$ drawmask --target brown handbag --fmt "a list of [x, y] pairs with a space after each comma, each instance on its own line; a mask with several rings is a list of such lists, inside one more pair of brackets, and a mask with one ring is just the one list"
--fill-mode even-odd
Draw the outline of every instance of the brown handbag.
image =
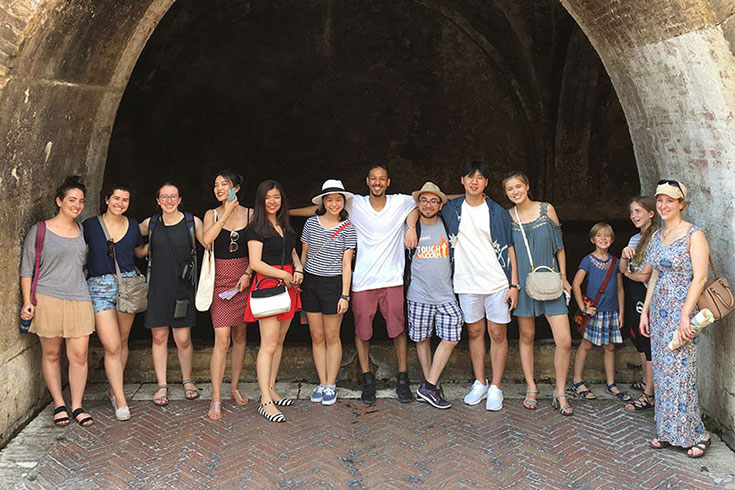
[[707, 281], [703, 291], [697, 303], [698, 310], [706, 308], [710, 310], [715, 320], [719, 320], [735, 309], [735, 297], [727, 280], [723, 277], [716, 277], [716, 271], [710, 255], [709, 260], [710, 267], [715, 274], [714, 278]]

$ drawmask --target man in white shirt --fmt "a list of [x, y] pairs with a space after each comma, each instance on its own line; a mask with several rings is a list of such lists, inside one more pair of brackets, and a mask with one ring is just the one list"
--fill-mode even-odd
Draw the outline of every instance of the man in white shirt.
[[[507, 325], [510, 321], [510, 312], [516, 305], [519, 289], [515, 255], [512, 239], [510, 217], [507, 211], [483, 193], [488, 184], [489, 169], [486, 163], [481, 161], [469, 161], [463, 165], [461, 181], [465, 189], [465, 196], [450, 200], [441, 210], [450, 234], [450, 249], [454, 263], [453, 290], [459, 297], [460, 306], [468, 327], [470, 354], [475, 380], [470, 391], [464, 399], [465, 403], [473, 406], [487, 396], [486, 410], [502, 409], [503, 395], [500, 389], [508, 351], [507, 334]], [[485, 377], [485, 343], [484, 336], [486, 321], [491, 343], [492, 382], [488, 388], [488, 381]]]

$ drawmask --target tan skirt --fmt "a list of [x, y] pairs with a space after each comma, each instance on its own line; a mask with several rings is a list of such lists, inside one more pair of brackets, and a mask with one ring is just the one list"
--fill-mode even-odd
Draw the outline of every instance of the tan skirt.
[[91, 301], [76, 301], [60, 299], [36, 293], [37, 304], [32, 322], [29, 331], [36, 334], [40, 337], [52, 338], [57, 337], [70, 338], [87, 336], [95, 331], [95, 323], [93, 307]]

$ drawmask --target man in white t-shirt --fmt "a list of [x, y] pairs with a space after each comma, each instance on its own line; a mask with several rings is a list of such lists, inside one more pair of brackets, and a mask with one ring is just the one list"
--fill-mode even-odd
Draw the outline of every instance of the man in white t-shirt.
[[[473, 406], [487, 396], [486, 410], [498, 410], [502, 409], [503, 395], [500, 388], [508, 352], [507, 325], [510, 321], [510, 312], [516, 305], [519, 289], [515, 255], [512, 239], [510, 217], [507, 211], [483, 193], [488, 184], [489, 169], [486, 163], [481, 161], [469, 161], [463, 165], [461, 181], [465, 189], [465, 195], [448, 201], [441, 210], [450, 234], [450, 251], [454, 265], [453, 283], [468, 330], [470, 354], [475, 380], [470, 391], [463, 401]], [[485, 377], [485, 336], [486, 322], [491, 342], [492, 381], [488, 388], [488, 381]]]
[[386, 195], [390, 180], [386, 166], [377, 163], [369, 171], [366, 182], [370, 192], [369, 196], [356, 196], [346, 205], [350, 220], [356, 228], [358, 241], [356, 260], [352, 283], [352, 304], [355, 323], [355, 341], [363, 379], [362, 402], [369, 404], [375, 403], [375, 379], [369, 365], [369, 342], [373, 333], [373, 319], [378, 308], [385, 320], [388, 336], [393, 339], [398, 369], [396, 392], [400, 401], [405, 403], [413, 401], [406, 370], [407, 340], [405, 331], [403, 277], [405, 259], [403, 242], [405, 219], [415, 207], [413, 196], [400, 194]]
[[[351, 300], [355, 323], [355, 343], [362, 374], [362, 401], [368, 405], [376, 402], [375, 378], [370, 368], [369, 355], [369, 342], [373, 334], [373, 321], [378, 308], [385, 320], [388, 336], [393, 339], [398, 369], [396, 391], [399, 401], [406, 403], [414, 400], [409, 384], [407, 372], [407, 338], [405, 330], [403, 278], [405, 259], [403, 240], [405, 219], [417, 205], [411, 195], [398, 194], [386, 195], [390, 180], [386, 166], [382, 164], [375, 164], [369, 170], [366, 182], [370, 192], [368, 196], [356, 195], [346, 203], [349, 219], [357, 231], [356, 265], [353, 272]], [[293, 216], [310, 216], [314, 212], [315, 206], [291, 210]], [[415, 227], [410, 227], [407, 235], [413, 233], [415, 242]]]

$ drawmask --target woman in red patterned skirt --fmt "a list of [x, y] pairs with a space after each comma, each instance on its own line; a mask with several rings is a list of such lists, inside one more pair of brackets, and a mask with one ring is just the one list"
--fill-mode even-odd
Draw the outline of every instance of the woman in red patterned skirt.
[[[216, 173], [214, 184], [214, 195], [221, 205], [205, 213], [203, 242], [206, 247], [214, 241], [215, 270], [214, 291], [210, 312], [215, 334], [215, 342], [210, 363], [212, 390], [212, 401], [208, 416], [212, 420], [221, 419], [221, 390], [230, 338], [232, 338], [232, 368], [230, 394], [237, 405], [245, 405], [250, 401], [239, 393], [238, 385], [244, 361], [246, 342], [246, 325], [243, 320], [247, 302], [251, 273], [248, 258], [248, 249], [245, 237], [245, 228], [250, 221], [252, 210], [240, 205], [235, 194], [233, 200], [229, 199], [231, 189], [238, 193], [243, 177], [227, 170]], [[224, 299], [219, 295], [224, 293], [231, 299]]]

